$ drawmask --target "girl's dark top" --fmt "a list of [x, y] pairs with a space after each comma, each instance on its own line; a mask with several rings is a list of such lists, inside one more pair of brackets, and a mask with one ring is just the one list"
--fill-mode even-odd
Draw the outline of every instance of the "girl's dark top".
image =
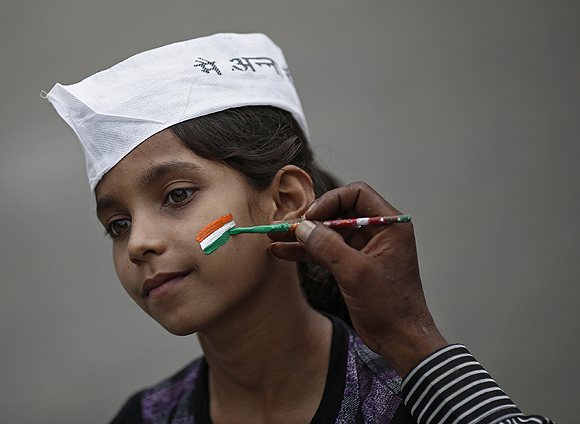
[[[375, 423], [410, 424], [415, 423], [402, 401], [401, 386], [401, 378], [383, 358], [372, 352], [348, 326], [338, 318], [330, 316], [333, 323], [333, 334], [331, 352], [324, 394], [317, 411], [312, 420], [311, 424], [336, 423]], [[211, 423], [209, 412], [208, 365], [204, 357], [200, 357], [191, 363], [177, 374], [150, 388], [139, 392], [130, 398], [111, 424], [154, 424], [169, 423], [206, 424]]]

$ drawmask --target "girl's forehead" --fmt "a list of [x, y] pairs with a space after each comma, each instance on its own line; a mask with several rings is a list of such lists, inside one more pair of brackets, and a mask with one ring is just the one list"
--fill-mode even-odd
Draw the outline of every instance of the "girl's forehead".
[[105, 174], [96, 187], [95, 191], [97, 195], [118, 185], [139, 184], [146, 187], [157, 181], [163, 176], [195, 172], [200, 175], [215, 172], [220, 165], [201, 157], [188, 148], [169, 130], [164, 130], [147, 139], [129, 153]]
[[184, 161], [191, 161], [203, 165], [208, 165], [215, 162], [201, 157], [183, 143], [170, 129], [166, 129], [150, 137], [137, 146], [115, 165], [111, 170], [113, 170], [128, 163], [139, 163], [139, 166], [144, 166], [149, 163], [153, 164], [162, 161], [166, 161], [170, 158], [178, 158]]

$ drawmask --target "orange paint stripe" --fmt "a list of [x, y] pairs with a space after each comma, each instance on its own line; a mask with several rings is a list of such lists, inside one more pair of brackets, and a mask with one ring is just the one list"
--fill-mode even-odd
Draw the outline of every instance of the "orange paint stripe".
[[227, 223], [233, 220], [232, 214], [228, 214], [217, 219], [208, 224], [198, 233], [196, 237], [196, 241], [200, 242], [210, 235], [212, 233]]

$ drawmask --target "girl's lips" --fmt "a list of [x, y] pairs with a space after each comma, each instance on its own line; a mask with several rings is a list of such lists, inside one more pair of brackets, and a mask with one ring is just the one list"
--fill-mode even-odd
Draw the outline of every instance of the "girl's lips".
[[154, 298], [158, 297], [164, 293], [172, 287], [175, 284], [179, 282], [185, 278], [190, 272], [178, 272], [176, 273], [164, 273], [156, 274], [155, 276], [144, 281], [141, 291], [143, 296], [146, 297]]

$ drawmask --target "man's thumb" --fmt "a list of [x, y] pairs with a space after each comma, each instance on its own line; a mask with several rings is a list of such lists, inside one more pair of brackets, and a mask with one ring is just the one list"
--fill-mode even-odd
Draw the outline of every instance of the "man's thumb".
[[299, 224], [295, 230], [296, 237], [304, 248], [314, 259], [320, 265], [332, 272], [338, 268], [344, 267], [344, 261], [353, 256], [353, 249], [345, 243], [342, 237], [336, 232], [328, 228], [321, 224], [316, 224], [312, 221], [304, 220]]

